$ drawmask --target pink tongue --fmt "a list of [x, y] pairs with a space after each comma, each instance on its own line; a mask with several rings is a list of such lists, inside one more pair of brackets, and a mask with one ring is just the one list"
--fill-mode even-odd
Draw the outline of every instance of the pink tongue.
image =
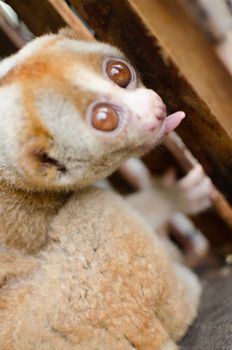
[[181, 122], [185, 117], [185, 113], [181, 111], [178, 111], [167, 117], [166, 116], [165, 123], [165, 129], [166, 133], [168, 133], [174, 130]]

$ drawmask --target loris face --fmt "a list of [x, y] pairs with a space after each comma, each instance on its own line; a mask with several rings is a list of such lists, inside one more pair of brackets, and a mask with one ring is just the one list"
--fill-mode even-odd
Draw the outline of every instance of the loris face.
[[113, 47], [102, 43], [78, 41], [58, 34], [46, 36], [35, 40], [29, 44], [16, 55], [0, 63], [0, 102], [1, 120], [0, 164], [9, 181], [21, 187], [31, 189], [48, 189], [59, 190], [85, 186], [105, 177], [117, 168], [121, 162], [131, 156], [143, 154], [157, 144], [165, 134], [174, 129], [184, 117], [183, 111], [166, 118], [166, 108], [160, 97], [152, 90], [146, 89], [141, 82], [136, 71], [120, 51]]

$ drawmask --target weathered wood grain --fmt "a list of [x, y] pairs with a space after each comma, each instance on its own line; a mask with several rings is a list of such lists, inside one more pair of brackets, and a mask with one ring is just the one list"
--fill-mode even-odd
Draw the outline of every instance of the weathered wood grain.
[[160, 94], [169, 108], [170, 112], [179, 109], [184, 110], [188, 116], [179, 129], [180, 135], [193, 154], [201, 163], [218, 188], [224, 193], [228, 200], [232, 204], [232, 117], [232, 83], [227, 73], [210, 46], [195, 25], [185, 14], [175, 1], [133, 0], [129, 1], [119, 0], [115, 1], [109, 0], [70, 0], [82, 16], [95, 31], [99, 38], [119, 46], [129, 57], [140, 73], [145, 84], [154, 89]]

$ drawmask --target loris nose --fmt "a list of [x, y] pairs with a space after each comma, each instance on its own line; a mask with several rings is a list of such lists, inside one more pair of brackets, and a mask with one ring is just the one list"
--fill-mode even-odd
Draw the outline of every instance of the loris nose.
[[123, 98], [123, 102], [127, 105], [134, 115], [136, 115], [140, 118], [143, 118], [147, 123], [152, 122], [156, 120], [161, 121], [165, 118], [166, 114], [166, 107], [163, 102], [159, 95], [150, 89], [143, 88], [139, 88], [134, 90], [126, 90]]

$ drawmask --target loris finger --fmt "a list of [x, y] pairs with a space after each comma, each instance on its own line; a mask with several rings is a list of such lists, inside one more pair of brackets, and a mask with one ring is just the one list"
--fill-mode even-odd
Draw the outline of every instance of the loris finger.
[[178, 183], [179, 188], [184, 189], [186, 189], [191, 188], [200, 183], [201, 183], [205, 176], [206, 176], [201, 165], [199, 164], [197, 164], [185, 177], [181, 179]]
[[213, 190], [213, 186], [211, 181], [208, 177], [204, 177], [202, 181], [198, 184], [194, 185], [196, 186], [191, 187], [185, 191], [182, 191], [186, 193], [186, 198], [191, 201], [198, 201], [201, 197], [201, 199], [206, 198], [211, 198], [211, 194]]

